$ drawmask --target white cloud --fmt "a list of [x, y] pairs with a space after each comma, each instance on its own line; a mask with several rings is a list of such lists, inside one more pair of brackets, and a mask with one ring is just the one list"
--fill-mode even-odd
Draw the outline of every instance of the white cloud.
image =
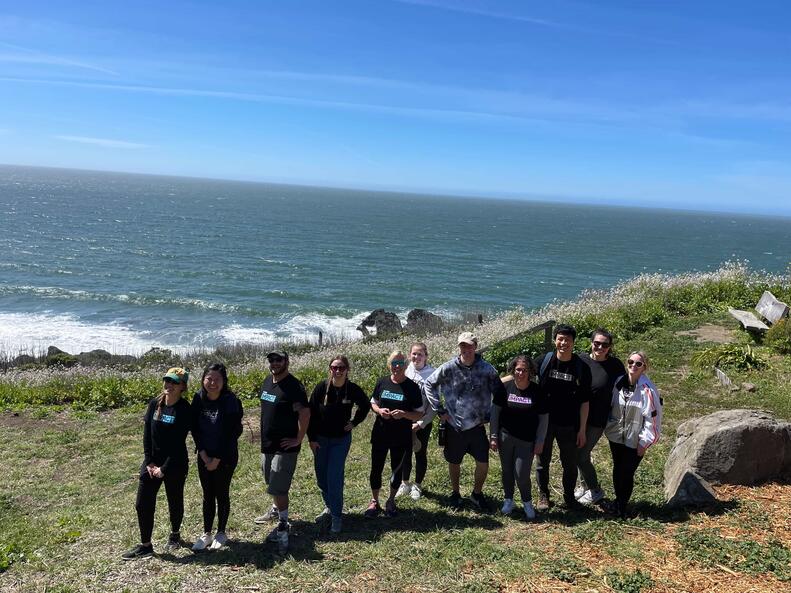
[[0, 62], [15, 63], [38, 64], [62, 66], [87, 70], [118, 76], [117, 72], [103, 67], [76, 60], [66, 57], [49, 54], [33, 49], [12, 44], [0, 41], [0, 47], [4, 47], [13, 51], [15, 53], [10, 53], [0, 54]]
[[148, 145], [119, 140], [78, 136], [64, 135], [56, 135], [55, 138], [66, 141], [101, 146], [111, 148], [134, 149], [148, 148]]

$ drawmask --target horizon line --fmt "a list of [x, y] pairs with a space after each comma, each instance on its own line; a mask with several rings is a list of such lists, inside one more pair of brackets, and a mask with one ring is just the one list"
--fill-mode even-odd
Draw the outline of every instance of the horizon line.
[[664, 206], [653, 204], [626, 204], [616, 201], [601, 201], [602, 198], [594, 196], [576, 196], [560, 194], [531, 194], [512, 191], [503, 191], [488, 193], [476, 190], [425, 188], [400, 188], [366, 185], [344, 184], [325, 184], [306, 182], [251, 179], [129, 171], [122, 171], [110, 169], [90, 169], [45, 165], [35, 165], [12, 163], [0, 163], [0, 167], [9, 167], [55, 170], [77, 172], [170, 178], [190, 180], [223, 181], [227, 182], [282, 186], [302, 188], [339, 190], [396, 194], [441, 198], [478, 199], [529, 202], [557, 205], [582, 205], [596, 207], [668, 211], [689, 213], [748, 216], [763, 218], [791, 218], [791, 213], [758, 213], [733, 210], [719, 210], [696, 207], [685, 208], [676, 206]]

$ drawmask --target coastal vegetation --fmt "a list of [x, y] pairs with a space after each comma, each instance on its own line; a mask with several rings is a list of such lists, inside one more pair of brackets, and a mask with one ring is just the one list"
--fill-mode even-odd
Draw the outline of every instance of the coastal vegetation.
[[[340, 537], [311, 522], [322, 506], [306, 446], [301, 454], [292, 492], [294, 535], [289, 555], [283, 559], [262, 541], [267, 531], [251, 523], [268, 505], [258, 466], [256, 389], [266, 375], [264, 356], [227, 356], [231, 386], [246, 402], [245, 432], [240, 442], [240, 464], [232, 486], [231, 545], [224, 551], [196, 556], [184, 549], [149, 561], [122, 563], [118, 555], [136, 540], [134, 498], [136, 470], [141, 460], [141, 417], [144, 403], [160, 389], [163, 367], [176, 362], [198, 369], [216, 353], [197, 353], [185, 359], [160, 351], [161, 358], [136, 368], [33, 365], [0, 373], [0, 400], [6, 487], [0, 495], [0, 589], [25, 591], [206, 590], [273, 591], [453, 591], [457, 592], [566, 591], [778, 591], [791, 589], [790, 485], [768, 484], [753, 488], [728, 486], [717, 488], [721, 506], [693, 514], [663, 507], [663, 467], [679, 424], [691, 417], [734, 407], [761, 408], [791, 420], [791, 368], [785, 324], [761, 339], [739, 329], [726, 308], [752, 308], [765, 289], [785, 302], [791, 302], [791, 277], [754, 271], [739, 262], [711, 272], [671, 276], [656, 274], [640, 276], [607, 290], [586, 292], [573, 302], [553, 302], [535, 311], [511, 310], [474, 328], [489, 360], [502, 371], [508, 358], [523, 351], [535, 356], [543, 351], [543, 335], [510, 338], [551, 318], [578, 328], [577, 351], [588, 349], [587, 333], [602, 325], [613, 331], [617, 356], [640, 347], [651, 356], [650, 374], [665, 400], [664, 437], [641, 464], [633, 497], [638, 516], [623, 521], [606, 518], [597, 508], [570, 512], [555, 507], [533, 524], [502, 516], [448, 511], [447, 467], [432, 437], [424, 499], [400, 503], [404, 512], [396, 519], [367, 521], [361, 516], [368, 494], [370, 420], [355, 435], [347, 467], [346, 499], [350, 516]], [[326, 377], [326, 365], [336, 349], [346, 353], [352, 364], [351, 379], [370, 392], [391, 349], [408, 347], [411, 335], [294, 350], [291, 371], [309, 387]], [[199, 533], [200, 491], [194, 470], [187, 481], [183, 534], [188, 540]], [[424, 337], [433, 364], [453, 356], [457, 330]], [[604, 442], [593, 453], [606, 492], [611, 493], [609, 452]], [[166, 505], [161, 500], [154, 540], [157, 549], [167, 536]], [[493, 461], [485, 491], [499, 502], [499, 462]], [[734, 385], [725, 388], [714, 378], [712, 365], [721, 364]], [[469, 467], [463, 474], [462, 492], [470, 492]], [[561, 488], [553, 474], [555, 498]], [[751, 382], [753, 391], [738, 387]]]

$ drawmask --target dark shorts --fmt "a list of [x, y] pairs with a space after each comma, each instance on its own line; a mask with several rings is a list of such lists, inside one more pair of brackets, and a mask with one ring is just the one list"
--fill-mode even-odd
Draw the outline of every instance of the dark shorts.
[[449, 426], [447, 426], [445, 434], [446, 442], [444, 450], [444, 455], [447, 462], [451, 464], [460, 464], [465, 454], [470, 453], [478, 463], [488, 463], [489, 459], [489, 446], [485, 426], [481, 425], [461, 432]]

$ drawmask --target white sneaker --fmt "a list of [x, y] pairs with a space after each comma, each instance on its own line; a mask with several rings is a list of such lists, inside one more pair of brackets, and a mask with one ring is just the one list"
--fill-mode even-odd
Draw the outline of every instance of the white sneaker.
[[421, 486], [417, 483], [413, 483], [411, 487], [410, 495], [411, 499], [416, 501], [420, 499], [422, 495], [422, 490]]
[[325, 507], [322, 512], [315, 517], [315, 522], [319, 523], [330, 518], [331, 517], [331, 513], [329, 509]]
[[227, 542], [227, 535], [223, 532], [217, 532], [214, 538], [209, 547], [210, 550], [218, 550], [222, 548]]
[[411, 484], [408, 482], [402, 482], [397, 491], [394, 497], [398, 497], [410, 494], [411, 490]]
[[267, 535], [266, 540], [268, 542], [280, 542], [283, 533], [286, 533], [286, 538], [285, 539], [287, 544], [288, 538], [288, 533], [290, 529], [290, 523], [284, 521], [280, 521], [276, 527]]
[[588, 490], [577, 500], [582, 504], [588, 505], [597, 503], [604, 498], [604, 492], [600, 489], [595, 490]]
[[533, 506], [532, 501], [523, 502], [523, 506], [527, 521], [528, 520], [534, 520], [536, 517], [536, 512]]
[[209, 532], [204, 532], [201, 536], [197, 538], [192, 547], [192, 551], [203, 551], [211, 545], [213, 541], [212, 534]]
[[514, 508], [514, 500], [509, 498], [505, 498], [501, 510], [501, 514], [509, 515], [513, 512]]
[[587, 491], [583, 486], [577, 486], [574, 491], [574, 495], [575, 499], [579, 500]]

